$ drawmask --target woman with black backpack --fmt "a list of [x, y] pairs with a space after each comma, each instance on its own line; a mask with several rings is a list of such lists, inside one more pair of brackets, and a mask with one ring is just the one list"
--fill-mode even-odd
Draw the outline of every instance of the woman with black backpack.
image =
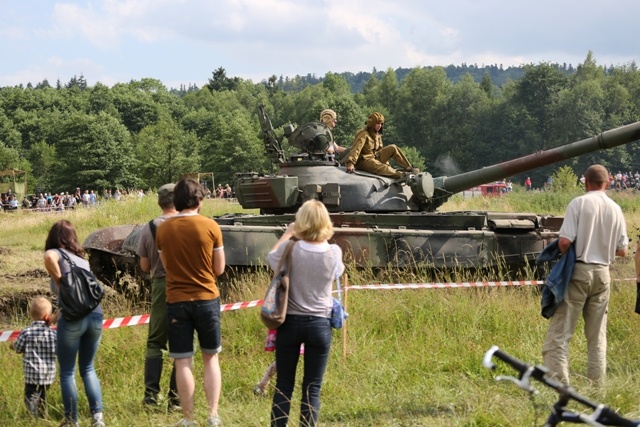
[[[94, 359], [101, 339], [103, 315], [102, 307], [99, 303], [91, 312], [79, 318], [70, 321], [59, 309], [53, 317], [52, 322], [57, 324], [57, 355], [59, 364], [61, 392], [63, 401], [65, 418], [60, 427], [74, 427], [79, 425], [77, 408], [78, 394], [75, 378], [75, 365], [77, 360], [92, 415], [92, 427], [104, 427], [101, 386], [94, 367]], [[72, 264], [89, 271], [89, 263], [84, 257], [84, 251], [78, 241], [76, 232], [72, 224], [66, 220], [57, 221], [51, 228], [45, 244], [44, 265], [51, 278], [50, 287], [56, 295], [60, 306], [60, 288], [63, 282], [62, 277], [70, 273]]]

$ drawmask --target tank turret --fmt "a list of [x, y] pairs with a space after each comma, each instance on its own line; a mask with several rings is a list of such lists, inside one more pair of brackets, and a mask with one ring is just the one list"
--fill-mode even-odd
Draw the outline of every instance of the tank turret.
[[[473, 171], [452, 176], [432, 177], [428, 171], [396, 180], [360, 171], [350, 174], [326, 150], [333, 138], [330, 130], [320, 122], [309, 123], [292, 130], [292, 125], [287, 125], [282, 136], [277, 138], [263, 107], [259, 105], [258, 110], [267, 153], [278, 152], [277, 165], [279, 171], [275, 176], [255, 173], [239, 173], [235, 175], [235, 191], [241, 205], [245, 208], [260, 208], [262, 212], [273, 214], [295, 212], [304, 201], [313, 198], [323, 201], [330, 212], [362, 211], [372, 213], [418, 211], [433, 212], [454, 194], [475, 186], [507, 178], [533, 169], [565, 160], [598, 150], [611, 148], [640, 139], [640, 122], [607, 131], [593, 137]], [[293, 154], [285, 162], [282, 142], [286, 137], [291, 147], [300, 148], [299, 152]]]

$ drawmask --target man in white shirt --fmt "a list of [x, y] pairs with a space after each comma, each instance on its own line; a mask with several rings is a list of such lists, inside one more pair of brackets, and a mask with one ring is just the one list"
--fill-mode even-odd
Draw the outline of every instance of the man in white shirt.
[[608, 184], [608, 171], [601, 165], [592, 165], [585, 173], [586, 194], [573, 199], [568, 206], [559, 234], [559, 247], [562, 254], [566, 253], [571, 244], [575, 245], [576, 263], [564, 298], [551, 318], [543, 347], [544, 365], [550, 369], [550, 375], [565, 383], [569, 384], [569, 344], [580, 316], [584, 317], [584, 327], [588, 352], [587, 378], [600, 385], [604, 382], [606, 370], [606, 337], [607, 315], [610, 292], [610, 277], [609, 266], [614, 260], [615, 256], [626, 256], [629, 241], [621, 208], [607, 196], [605, 190]]

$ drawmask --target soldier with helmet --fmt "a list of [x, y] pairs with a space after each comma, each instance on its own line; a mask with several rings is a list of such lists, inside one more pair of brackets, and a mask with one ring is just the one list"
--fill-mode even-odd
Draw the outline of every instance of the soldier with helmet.
[[[356, 169], [396, 179], [402, 178], [408, 173], [413, 172], [413, 168], [404, 153], [395, 145], [390, 145], [383, 148], [382, 138], [384, 122], [384, 116], [378, 112], [374, 112], [368, 117], [365, 128], [358, 131], [356, 135], [348, 156], [345, 161], [347, 172], [352, 173]], [[403, 169], [397, 170], [388, 163], [392, 159]]]
[[[325, 125], [331, 130], [336, 126], [337, 122], [337, 115], [335, 111], [331, 109], [324, 109], [320, 114], [320, 121]], [[328, 148], [327, 151], [330, 154], [336, 153], [340, 155], [344, 153], [347, 149], [337, 144], [337, 142], [333, 141]]]

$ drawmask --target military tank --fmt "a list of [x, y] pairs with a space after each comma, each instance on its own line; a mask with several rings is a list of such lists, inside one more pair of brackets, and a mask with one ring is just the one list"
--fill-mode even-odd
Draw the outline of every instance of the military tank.
[[[263, 265], [266, 254], [291, 222], [301, 204], [310, 199], [319, 199], [329, 210], [335, 231], [332, 241], [341, 247], [347, 260], [361, 267], [382, 268], [428, 268], [485, 269], [505, 266], [513, 271], [534, 263], [535, 257], [557, 236], [563, 217], [533, 213], [513, 213], [474, 211], [438, 212], [438, 208], [454, 194], [476, 186], [507, 178], [539, 167], [559, 162], [591, 152], [618, 146], [640, 139], [640, 122], [609, 130], [593, 137], [458, 175], [434, 177], [428, 172], [407, 175], [400, 179], [393, 179], [360, 171], [350, 174], [326, 148], [334, 141], [331, 130], [320, 122], [311, 122], [298, 127], [286, 124], [281, 135], [277, 134], [263, 106], [258, 106], [258, 113], [266, 153], [277, 170], [274, 174], [247, 172], [234, 174], [234, 187], [237, 199], [244, 209], [258, 209], [260, 214], [230, 214], [214, 217], [222, 228], [227, 266], [233, 267], [251, 267]], [[105, 266], [133, 266], [136, 262], [133, 249], [137, 240], [136, 224], [97, 230], [83, 242], [92, 266], [99, 276], [106, 271]], [[285, 155], [285, 140], [294, 150], [293, 154]]]

